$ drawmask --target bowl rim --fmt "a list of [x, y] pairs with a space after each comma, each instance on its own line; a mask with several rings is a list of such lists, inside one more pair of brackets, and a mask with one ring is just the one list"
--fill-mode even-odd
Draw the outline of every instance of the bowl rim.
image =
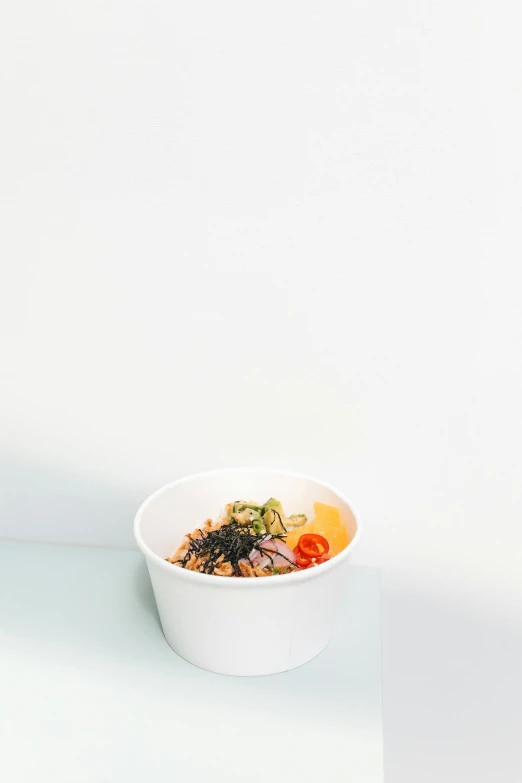
[[[213, 469], [188, 475], [162, 486], [146, 498], [139, 508], [135, 516], [133, 525], [134, 535], [139, 548], [146, 558], [169, 573], [175, 578], [192, 580], [193, 585], [222, 587], [230, 589], [267, 589], [296, 583], [320, 577], [329, 571], [342, 565], [357, 544], [360, 537], [361, 525], [360, 515], [352, 503], [340, 490], [328, 483], [304, 473], [267, 467], [252, 467], [243, 466], [236, 467]], [[355, 535], [344, 550], [318, 568], [278, 575], [278, 579], [233, 579], [211, 574], [206, 574], [175, 567], [151, 550], [141, 534], [140, 525], [145, 511], [160, 495], [179, 485], [204, 478], [232, 472], [246, 472], [263, 474], [270, 473], [310, 481], [332, 492], [349, 507], [355, 519], [356, 525]]]

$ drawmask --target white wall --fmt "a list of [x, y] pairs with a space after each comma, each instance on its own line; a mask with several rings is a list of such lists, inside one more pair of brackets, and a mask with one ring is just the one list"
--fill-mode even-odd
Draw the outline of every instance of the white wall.
[[25, 0], [9, 7], [0, 34], [3, 175], [0, 182], [2, 202], [2, 474], [5, 480], [0, 533], [7, 537], [132, 546], [131, 521], [136, 506], [150, 490], [187, 472], [234, 464], [271, 464], [310, 472], [343, 486], [368, 522], [357, 559], [452, 584], [456, 578], [508, 597], [519, 579], [514, 538], [520, 528], [522, 428], [518, 405], [522, 394], [520, 292], [520, 84], [517, 55], [520, 12], [470, 4], [399, 2], [138, 3], [133, 0], [76, 4]]

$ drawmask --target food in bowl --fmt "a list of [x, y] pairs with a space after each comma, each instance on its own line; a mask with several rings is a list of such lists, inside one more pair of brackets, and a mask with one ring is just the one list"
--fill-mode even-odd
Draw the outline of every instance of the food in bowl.
[[203, 526], [186, 535], [182, 543], [171, 557], [165, 559], [176, 566], [201, 573], [227, 577], [262, 577], [280, 575], [317, 567], [326, 562], [348, 546], [349, 540], [347, 530], [341, 521], [339, 509], [322, 503], [314, 503], [315, 517], [310, 523], [304, 514], [299, 513], [286, 516], [279, 500], [271, 498], [262, 505], [249, 501], [236, 501], [228, 504], [223, 515], [216, 521], [208, 519]]

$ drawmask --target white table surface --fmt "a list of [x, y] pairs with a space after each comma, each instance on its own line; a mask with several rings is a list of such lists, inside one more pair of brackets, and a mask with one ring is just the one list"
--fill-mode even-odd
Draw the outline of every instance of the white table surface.
[[317, 659], [292, 672], [261, 678], [235, 678], [215, 675], [192, 666], [173, 653], [162, 636], [146, 568], [141, 554], [127, 551], [5, 542], [0, 544], [0, 734], [2, 777], [10, 783], [128, 783], [150, 781], [286, 780], [290, 781], [341, 780], [356, 783], [382, 783], [381, 650], [379, 576], [373, 569], [351, 567], [340, 622], [330, 646]]

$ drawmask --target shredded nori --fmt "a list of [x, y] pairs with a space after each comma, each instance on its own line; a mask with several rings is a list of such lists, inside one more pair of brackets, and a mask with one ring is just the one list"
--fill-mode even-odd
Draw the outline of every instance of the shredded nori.
[[282, 527], [286, 534], [288, 532], [282, 520], [281, 514], [275, 509], [272, 509], [279, 519], [279, 521]]
[[[231, 563], [235, 576], [241, 576], [239, 561], [244, 559], [252, 563], [250, 556], [253, 549], [257, 549], [261, 554], [268, 556], [273, 566], [273, 559], [272, 554], [285, 558], [292, 566], [296, 566], [292, 561], [280, 552], [276, 553], [262, 546], [264, 542], [280, 536], [270, 536], [266, 533], [256, 534], [251, 527], [242, 525], [235, 521], [221, 525], [219, 529], [211, 531], [198, 530], [200, 537], [190, 537], [189, 547], [183, 558], [175, 562], [185, 567], [193, 555], [204, 560], [200, 569], [203, 573], [212, 574], [215, 567], [227, 562]], [[223, 556], [219, 563], [217, 561]]]

